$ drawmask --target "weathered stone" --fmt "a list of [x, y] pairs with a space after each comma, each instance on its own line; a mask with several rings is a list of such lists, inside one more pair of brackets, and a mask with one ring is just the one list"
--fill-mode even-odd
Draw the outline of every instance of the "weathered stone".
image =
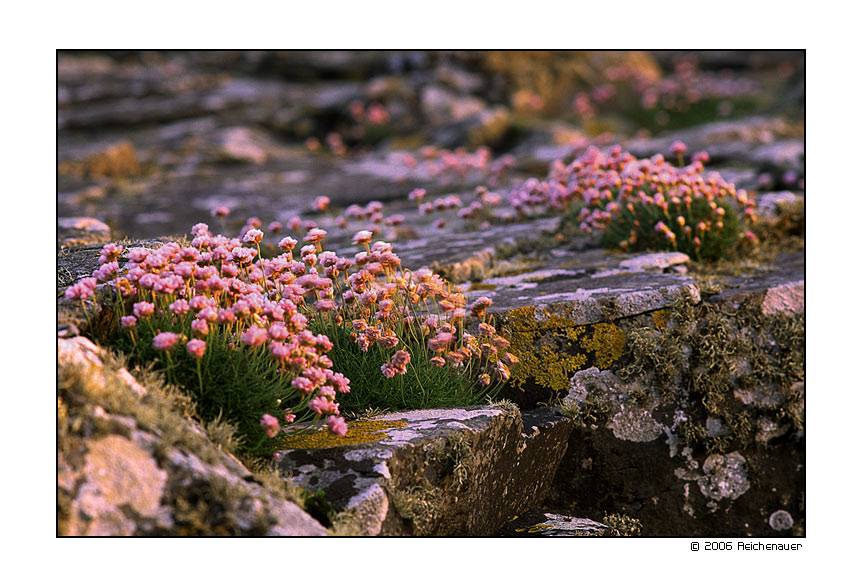
[[[529, 273], [527, 280], [510, 281], [491, 291], [471, 292], [474, 296], [485, 295], [494, 301], [492, 309], [495, 313], [502, 313], [528, 305], [544, 308], [553, 314], [570, 319], [578, 324], [588, 324], [618, 319], [668, 307], [682, 296], [687, 296], [696, 301], [700, 300], [700, 292], [691, 278], [677, 275], [642, 272], [634, 273], [616, 273], [600, 272], [598, 277], [583, 270], [575, 270], [566, 275], [558, 274], [546, 274], [548, 278], [532, 281]], [[494, 279], [484, 280], [494, 285]]]
[[758, 205], [756, 211], [759, 217], [769, 220], [775, 219], [779, 214], [781, 209], [792, 205], [803, 200], [802, 196], [796, 194], [790, 191], [783, 191], [779, 192], [770, 192], [762, 194], [758, 199]]
[[518, 515], [499, 530], [496, 536], [515, 537], [593, 537], [608, 536], [610, 532], [610, 527], [590, 519], [559, 513], [534, 510]]
[[86, 217], [63, 217], [58, 219], [57, 224], [58, 228], [57, 241], [58, 248], [102, 244], [109, 242], [111, 238], [111, 230], [109, 226], [98, 219]]
[[[147, 391], [124, 369], [106, 364], [104, 351], [83, 337], [58, 340], [58, 530], [61, 535], [295, 535], [326, 536], [326, 530], [300, 507], [254, 481], [251, 473], [235, 458], [210, 443], [201, 427], [157, 403], [170, 401]], [[167, 446], [164, 439], [169, 429], [172, 442]], [[136, 414], [146, 415], [147, 423], [141, 423]], [[153, 422], [156, 412], [161, 419]]]
[[705, 300], [709, 303], [715, 304], [727, 311], [735, 312], [741, 308], [756, 310], [766, 315], [787, 314], [802, 314], [805, 308], [804, 256], [802, 252], [778, 254], [775, 263], [750, 273], [724, 278], [724, 289], [718, 294], [710, 296]]
[[639, 271], [654, 269], [662, 270], [675, 265], [688, 263], [690, 259], [685, 253], [675, 252], [664, 252], [641, 255], [620, 261], [619, 267], [630, 270]]
[[421, 95], [421, 107], [423, 114], [432, 125], [441, 126], [454, 122], [462, 121], [480, 113], [485, 109], [485, 103], [480, 99], [460, 96], [439, 86], [431, 85], [423, 89]]
[[[376, 417], [355, 425], [369, 430], [352, 441], [359, 443], [325, 448], [329, 440], [323, 432], [289, 441], [313, 446], [323, 443], [321, 448], [287, 448], [279, 460], [281, 471], [295, 483], [312, 491], [322, 490], [333, 507], [357, 519], [363, 535], [489, 535], [515, 514], [538, 505], [548, 489], [548, 482], [566, 445], [571, 423], [548, 407], [523, 414], [490, 406], [403, 412]], [[351, 442], [350, 428], [346, 442]]]
[[260, 145], [260, 141], [255, 138], [251, 129], [240, 127], [226, 129], [222, 134], [219, 153], [221, 157], [228, 161], [237, 162], [249, 162], [257, 164], [262, 164], [266, 162], [267, 158], [267, 151]]

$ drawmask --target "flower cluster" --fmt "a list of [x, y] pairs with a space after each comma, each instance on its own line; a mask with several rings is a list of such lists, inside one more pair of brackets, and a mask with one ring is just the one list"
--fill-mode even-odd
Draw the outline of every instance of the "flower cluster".
[[[492, 221], [496, 219], [494, 209], [499, 207], [504, 203], [504, 199], [500, 194], [491, 191], [485, 186], [480, 185], [474, 190], [471, 199], [466, 203], [459, 194], [451, 194], [436, 198], [432, 201], [423, 201], [427, 191], [423, 189], [413, 189], [407, 199], [418, 202], [418, 210], [423, 215], [454, 213], [469, 226], [476, 229], [485, 230], [491, 226]], [[434, 223], [436, 227], [443, 228], [447, 221], [443, 218], [437, 218]], [[498, 215], [498, 219], [505, 219], [505, 215]]]
[[[321, 289], [314, 308], [327, 314], [334, 324], [349, 326], [351, 338], [364, 353], [374, 347], [378, 349], [393, 349], [389, 358], [381, 367], [381, 373], [387, 378], [406, 374], [411, 360], [411, 353], [421, 353], [433, 366], [450, 368], [474, 376], [489, 375], [481, 380], [487, 386], [492, 380], [500, 384], [509, 374], [497, 367], [500, 357], [494, 343], [493, 327], [487, 323], [484, 305], [481, 312], [466, 308], [466, 299], [459, 290], [428, 269], [421, 269], [415, 272], [402, 268], [399, 257], [394, 253], [391, 244], [381, 241], [370, 244], [371, 234], [361, 230], [354, 236], [353, 243], [366, 248], [349, 259], [324, 250], [318, 257], [320, 265], [309, 267], [309, 273], [298, 279], [317, 280], [321, 274], [330, 287]], [[469, 309], [485, 329], [475, 336], [466, 331], [465, 324]]]
[[496, 159], [492, 158], [491, 151], [486, 147], [480, 147], [472, 153], [463, 148], [458, 148], [454, 150], [443, 149], [435, 146], [428, 145], [421, 148], [417, 154], [403, 154], [401, 163], [409, 169], [422, 168], [444, 186], [456, 181], [464, 182], [471, 177], [485, 181], [492, 186], [498, 185], [503, 174], [515, 165], [515, 158], [511, 155], [504, 155]]
[[[582, 231], [603, 233], [603, 244], [628, 250], [661, 249], [679, 250], [698, 258], [714, 259], [720, 256], [741, 237], [737, 208], [743, 209], [746, 218], [753, 221], [755, 203], [744, 190], [738, 190], [716, 172], [705, 172], [704, 164], [709, 158], [705, 152], [696, 153], [689, 165], [677, 167], [658, 154], [648, 159], [639, 159], [615, 145], [604, 151], [592, 146], [568, 164], [556, 160], [544, 182], [532, 177], [509, 194], [510, 205], [521, 215], [566, 211], [581, 206], [577, 219]], [[687, 146], [676, 140], [669, 151], [681, 162]]]
[[[185, 351], [199, 369], [213, 346], [223, 346], [273, 364], [278, 377], [289, 383], [282, 407], [293, 399], [292, 414], [307, 408], [318, 415], [339, 415], [335, 394], [350, 392], [349, 379], [332, 369], [333, 365], [327, 354], [333, 345], [326, 335], [313, 333], [308, 327], [310, 306], [306, 294], [325, 292], [331, 280], [306, 271], [317, 248], [303, 247], [303, 261], [293, 260], [292, 251], [295, 241], [289, 237], [282, 240], [285, 253], [273, 259], [261, 258], [258, 246], [264, 233], [254, 228], [247, 229], [242, 239], [213, 235], [204, 223], [194, 226], [190, 247], [170, 241], [156, 249], [132, 248], [127, 253], [128, 261], [120, 272], [117, 267], [122, 248], [110, 243], [103, 248], [100, 267], [89, 277], [68, 288], [65, 296], [71, 299], [81, 299], [92, 296], [98, 283], [108, 283], [118, 296], [118, 323], [136, 341], [151, 341], [152, 348], [164, 354], [170, 368], [176, 347], [185, 345]], [[315, 241], [314, 229], [305, 239]], [[317, 409], [324, 401], [327, 409]]]
[[630, 63], [610, 66], [601, 72], [602, 82], [590, 89], [576, 94], [571, 109], [582, 119], [594, 118], [603, 109], [604, 105], [613, 101], [617, 109], [635, 99], [642, 111], [655, 112], [655, 122], [661, 126], [667, 126], [671, 119], [670, 113], [683, 113], [700, 104], [714, 105], [720, 116], [726, 117], [733, 113], [733, 100], [752, 99], [762, 89], [760, 84], [753, 79], [734, 75], [729, 72], [715, 73], [699, 71], [697, 59], [691, 57], [680, 57], [675, 60], [673, 70], [669, 75], [658, 76], [651, 70], [642, 69]]

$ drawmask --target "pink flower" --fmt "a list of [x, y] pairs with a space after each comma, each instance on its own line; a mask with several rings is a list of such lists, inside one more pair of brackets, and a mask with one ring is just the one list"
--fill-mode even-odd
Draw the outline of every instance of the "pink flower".
[[179, 299], [169, 305], [169, 309], [178, 317], [185, 315], [189, 311], [190, 307], [188, 302], [184, 299]]
[[307, 243], [316, 243], [321, 241], [325, 237], [327, 233], [325, 230], [317, 228], [312, 228], [306, 235], [303, 240]]
[[371, 242], [373, 236], [373, 232], [363, 230], [357, 232], [352, 239], [352, 244], [357, 245], [366, 245]]
[[334, 310], [336, 306], [334, 301], [330, 299], [322, 299], [316, 301], [314, 305], [315, 309], [319, 311], [329, 311]]
[[150, 316], [154, 313], [154, 304], [149, 302], [138, 302], [133, 305], [133, 314], [139, 319]]
[[260, 421], [260, 427], [264, 430], [268, 437], [272, 438], [276, 436], [280, 429], [280, 424], [276, 418], [268, 414], [264, 414]]
[[308, 407], [318, 415], [334, 414], [338, 414], [339, 410], [339, 404], [332, 401], [329, 397], [318, 395], [309, 402]]
[[252, 347], [258, 347], [264, 344], [268, 338], [267, 332], [265, 329], [252, 325], [241, 336], [241, 342]]
[[186, 345], [186, 349], [188, 353], [197, 359], [201, 359], [206, 351], [206, 344], [204, 341], [197, 339], [191, 339]]
[[671, 144], [670, 148], [670, 152], [675, 155], [679, 156], [686, 152], [687, 147], [682, 141], [676, 140]]
[[268, 231], [274, 234], [280, 233], [282, 229], [282, 225], [280, 222], [274, 221], [268, 225]]
[[290, 237], [282, 238], [278, 244], [280, 248], [284, 251], [288, 252], [292, 250], [298, 241]]
[[330, 198], [323, 196], [319, 196], [314, 199], [312, 207], [315, 210], [323, 212], [329, 207], [330, 203]]
[[153, 347], [157, 350], [162, 350], [167, 351], [177, 344], [179, 337], [176, 333], [169, 332], [165, 332], [156, 335], [153, 339]]
[[243, 241], [247, 243], [257, 244], [260, 243], [263, 238], [264, 234], [263, 232], [255, 228], [253, 228], [246, 232], [243, 237]]
[[345, 436], [347, 432], [348, 427], [343, 417], [339, 416], [329, 416], [327, 420], [327, 426], [331, 433], [341, 436]]
[[470, 311], [472, 315], [476, 316], [480, 316], [484, 315], [485, 311], [491, 306], [493, 302], [490, 298], [484, 296], [477, 299], [470, 307]]
[[209, 331], [209, 326], [207, 321], [202, 319], [196, 319], [191, 321], [191, 328], [194, 333], [201, 336], [206, 336]]
[[284, 418], [287, 423], [293, 423], [296, 417], [296, 415], [291, 412], [289, 408], [285, 413]]
[[291, 382], [292, 386], [300, 390], [303, 395], [308, 395], [314, 391], [314, 385], [311, 380], [306, 377], [297, 377]]
[[409, 200], [414, 200], [421, 201], [426, 194], [426, 189], [418, 188], [411, 191], [408, 196]]
[[220, 324], [228, 324], [233, 323], [236, 319], [233, 309], [229, 308], [218, 310], [217, 317], [217, 322]]
[[214, 208], [210, 213], [215, 217], [223, 218], [227, 216], [230, 212], [229, 208], [225, 206], [221, 206]]
[[120, 321], [122, 327], [128, 329], [133, 329], [136, 325], [138, 319], [134, 316], [123, 316]]

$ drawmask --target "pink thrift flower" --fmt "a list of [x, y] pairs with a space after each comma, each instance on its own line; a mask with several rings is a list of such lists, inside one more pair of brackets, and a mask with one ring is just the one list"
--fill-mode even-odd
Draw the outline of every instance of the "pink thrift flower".
[[243, 237], [243, 241], [247, 243], [257, 244], [260, 243], [263, 238], [264, 234], [263, 232], [255, 228], [253, 228], [246, 232]]
[[308, 232], [304, 238], [304, 242], [309, 243], [317, 243], [324, 239], [327, 233], [325, 230], [317, 228], [311, 228]]
[[332, 401], [329, 397], [318, 395], [309, 402], [308, 407], [318, 415], [335, 414], [339, 414], [339, 404]]
[[276, 418], [268, 414], [264, 414], [260, 421], [260, 426], [264, 430], [268, 437], [272, 438], [276, 436], [280, 429], [280, 424]]
[[339, 416], [329, 416], [327, 420], [327, 426], [331, 433], [335, 434], [339, 436], [345, 436], [347, 432], [348, 427], [343, 417]]
[[206, 351], [206, 344], [204, 341], [197, 339], [191, 339], [186, 345], [186, 349], [189, 354], [197, 359], [201, 359]]
[[153, 339], [153, 347], [157, 350], [162, 350], [167, 351], [177, 344], [179, 337], [176, 333], [168, 332], [164, 332], [156, 335]]
[[189, 311], [190, 307], [188, 302], [184, 299], [179, 299], [169, 305], [169, 309], [177, 316], [180, 317], [184, 315]]
[[252, 347], [258, 347], [267, 342], [268, 335], [266, 330], [254, 325], [249, 327], [241, 336], [241, 342]]
[[298, 377], [293, 380], [291, 384], [296, 388], [300, 390], [303, 395], [308, 395], [314, 391], [314, 385], [311, 380], [306, 377]]
[[139, 319], [150, 316], [154, 313], [154, 304], [149, 302], [138, 302], [133, 305], [133, 314]]
[[122, 327], [127, 329], [131, 329], [135, 328], [138, 319], [134, 316], [123, 316], [120, 321]]
[[211, 214], [215, 217], [223, 218], [227, 216], [230, 212], [229, 208], [225, 206], [218, 206], [211, 211]]
[[677, 156], [681, 155], [687, 151], [687, 147], [682, 141], [676, 140], [671, 144], [670, 149], [671, 153]]
[[357, 245], [366, 245], [371, 242], [373, 235], [370, 231], [363, 230], [357, 232], [352, 239], [352, 244]]
[[196, 319], [191, 321], [191, 328], [194, 333], [201, 336], [206, 336], [209, 331], [209, 326], [207, 321], [202, 319]]
[[312, 209], [323, 212], [329, 207], [330, 203], [330, 198], [323, 196], [319, 196], [314, 199]]

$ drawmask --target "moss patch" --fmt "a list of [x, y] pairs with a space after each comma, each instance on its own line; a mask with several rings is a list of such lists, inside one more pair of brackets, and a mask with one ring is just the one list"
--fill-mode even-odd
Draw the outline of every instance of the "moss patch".
[[[654, 318], [654, 324], [663, 320], [667, 326], [659, 332], [654, 327], [634, 328], [627, 333], [627, 344], [616, 373], [625, 382], [639, 381], [648, 387], [660, 390], [664, 400], [687, 403], [687, 420], [680, 425], [679, 432], [688, 446], [705, 448], [708, 453], [723, 453], [745, 447], [755, 441], [757, 430], [755, 423], [762, 416], [780, 428], [788, 424], [795, 430], [803, 430], [803, 408], [802, 389], [794, 384], [804, 379], [805, 324], [803, 315], [764, 316], [754, 311], [742, 311], [732, 316], [709, 304], [692, 305], [682, 300], [673, 305], [667, 317]], [[593, 417], [600, 418], [607, 413], [606, 406], [599, 399]], [[708, 417], [718, 423], [712, 432], [706, 427]], [[765, 398], [744, 401], [749, 396]]]
[[307, 449], [324, 448], [372, 442], [386, 438], [386, 430], [407, 426], [407, 422], [401, 420], [389, 421], [384, 420], [378, 421], [360, 420], [348, 422], [348, 431], [344, 437], [337, 436], [325, 430], [316, 430], [312, 432], [302, 432], [288, 436], [279, 445], [279, 450], [290, 449]]
[[603, 518], [602, 523], [611, 529], [611, 535], [617, 537], [640, 536], [642, 528], [642, 521], [624, 514], [614, 513], [612, 514], [606, 514]]

